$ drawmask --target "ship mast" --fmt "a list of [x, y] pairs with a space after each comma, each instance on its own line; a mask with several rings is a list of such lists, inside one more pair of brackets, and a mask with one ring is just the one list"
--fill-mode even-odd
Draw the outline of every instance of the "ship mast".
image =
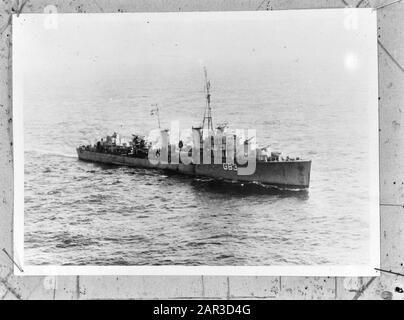
[[213, 131], [213, 123], [211, 110], [210, 101], [210, 82], [208, 79], [207, 74], [207, 70], [204, 66], [205, 84], [206, 100], [206, 104], [203, 121], [202, 126], [202, 131], [205, 127], [205, 123], [207, 123], [207, 127], [208, 133], [210, 129], [211, 130]]
[[154, 107], [151, 111], [151, 115], [153, 115], [157, 114], [158, 123], [159, 129], [161, 129], [160, 122], [159, 111], [158, 104], [156, 103], [151, 105], [153, 107]]

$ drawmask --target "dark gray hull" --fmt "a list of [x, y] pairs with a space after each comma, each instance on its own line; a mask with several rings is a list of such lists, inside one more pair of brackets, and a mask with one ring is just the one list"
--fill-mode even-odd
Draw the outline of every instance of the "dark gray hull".
[[236, 181], [245, 182], [256, 182], [280, 187], [301, 189], [309, 187], [311, 165], [311, 161], [300, 160], [288, 161], [281, 161], [257, 162], [255, 172], [250, 175], [238, 175], [236, 170], [229, 170], [222, 164], [192, 164], [188, 165], [180, 164], [153, 164], [147, 159], [143, 159], [126, 156], [95, 152], [78, 148], [77, 152], [80, 160], [88, 161], [107, 164], [123, 165], [131, 167], [146, 168], [168, 170], [184, 174]]

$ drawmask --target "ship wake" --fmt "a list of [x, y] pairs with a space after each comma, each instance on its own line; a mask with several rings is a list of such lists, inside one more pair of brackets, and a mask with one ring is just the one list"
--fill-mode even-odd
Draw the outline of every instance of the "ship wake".
[[308, 199], [308, 189], [303, 189], [289, 188], [270, 185], [264, 184], [257, 182], [244, 182], [225, 180], [222, 179], [206, 178], [205, 177], [201, 178], [198, 177], [193, 179], [192, 185], [199, 190], [203, 190], [209, 192], [213, 192], [247, 196], [252, 195], [269, 195], [283, 197], [296, 197], [304, 199]]
[[48, 150], [42, 149], [38, 149], [32, 148], [34, 149], [26, 149], [25, 148], [24, 153], [29, 153], [41, 156], [54, 156], [68, 158], [77, 158], [77, 156], [75, 153], [61, 152]]

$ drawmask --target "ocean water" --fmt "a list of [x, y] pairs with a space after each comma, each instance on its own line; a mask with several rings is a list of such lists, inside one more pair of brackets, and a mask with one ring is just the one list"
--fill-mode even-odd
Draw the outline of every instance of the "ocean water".
[[227, 121], [232, 128], [256, 129], [258, 143], [292, 156], [300, 156], [312, 160], [311, 185], [307, 191], [277, 190], [253, 184], [240, 184], [176, 175], [150, 170], [96, 164], [78, 161], [75, 151], [76, 146], [89, 143], [116, 131], [125, 136], [135, 133], [145, 134], [157, 126], [157, 119], [150, 116], [150, 104], [159, 103], [162, 126], [169, 126], [171, 120], [179, 120], [181, 128], [188, 128], [201, 122], [204, 110], [203, 69], [182, 68], [139, 67], [120, 72], [108, 68], [53, 76], [37, 74], [38, 80], [24, 82], [25, 196], [25, 263], [29, 265], [339, 265], [365, 264], [369, 262], [369, 143], [368, 132], [369, 90], [365, 80], [360, 83], [335, 67], [327, 71], [327, 77], [323, 76], [324, 68], [309, 72], [304, 66], [273, 66], [266, 68], [224, 66], [208, 69], [212, 87], [212, 104], [215, 123]]

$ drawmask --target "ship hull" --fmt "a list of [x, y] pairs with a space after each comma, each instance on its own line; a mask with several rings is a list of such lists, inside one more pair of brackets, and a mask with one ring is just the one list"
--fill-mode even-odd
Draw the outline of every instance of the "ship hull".
[[152, 164], [149, 160], [121, 155], [117, 155], [84, 150], [78, 147], [77, 152], [80, 160], [107, 164], [122, 165], [132, 167], [167, 170], [183, 174], [195, 176], [202, 176], [216, 179], [220, 179], [243, 182], [254, 182], [281, 187], [303, 189], [309, 187], [311, 165], [311, 161], [300, 160], [286, 161], [274, 161], [264, 162], [258, 161], [256, 164], [256, 169], [254, 173], [250, 175], [240, 175], [234, 167], [221, 164], [192, 164], [188, 165], [182, 164]]

